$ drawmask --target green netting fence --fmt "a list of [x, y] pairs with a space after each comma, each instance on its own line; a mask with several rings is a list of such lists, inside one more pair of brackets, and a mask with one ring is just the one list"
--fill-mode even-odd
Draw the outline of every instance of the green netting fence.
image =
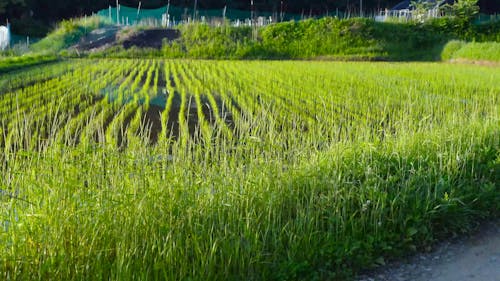
[[500, 14], [494, 14], [490, 15], [484, 14], [479, 14], [478, 16], [477, 14], [475, 21], [474, 19], [474, 24], [483, 24], [487, 23], [500, 21]]
[[305, 15], [285, 13], [281, 14], [277, 13], [257, 11], [251, 12], [251, 11], [232, 9], [197, 9], [195, 13], [193, 8], [187, 8], [169, 5], [169, 7], [165, 6], [157, 9], [143, 9], [121, 6], [118, 12], [116, 7], [111, 7], [101, 10], [97, 13], [100, 16], [106, 17], [115, 23], [133, 25], [147, 22], [151, 22], [159, 24], [164, 23], [166, 19], [167, 10], [168, 8], [168, 21], [174, 24], [183, 21], [195, 20], [199, 21], [203, 19], [209, 20], [214, 19], [226, 19], [232, 21], [244, 21], [253, 17], [256, 19], [260, 18], [286, 21], [293, 20], [301, 20]]

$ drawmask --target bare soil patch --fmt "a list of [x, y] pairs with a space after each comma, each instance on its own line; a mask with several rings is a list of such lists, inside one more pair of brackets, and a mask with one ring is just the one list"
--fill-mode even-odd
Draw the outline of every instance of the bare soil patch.
[[100, 29], [97, 29], [82, 37], [78, 44], [72, 47], [78, 51], [93, 52], [103, 50], [113, 46], [122, 45], [126, 50], [132, 47], [145, 48], [150, 48], [161, 49], [164, 40], [171, 41], [180, 37], [180, 31], [173, 29], [160, 29], [132, 30], [116, 26], [111, 26]]
[[496, 67], [500, 66], [500, 62], [496, 61], [480, 60], [476, 60], [464, 59], [460, 58], [458, 59], [452, 59], [451, 58], [450, 63], [466, 64], [470, 64], [486, 66], [492, 66]]
[[91, 32], [85, 36], [81, 38], [80, 42], [74, 47], [79, 51], [88, 51], [95, 50], [104, 49], [111, 46], [116, 42], [117, 38], [117, 34], [120, 28], [116, 26], [111, 26], [105, 28], [97, 29]]
[[180, 33], [178, 30], [170, 29], [150, 29], [146, 30], [143, 30], [132, 34], [122, 42], [123, 48], [128, 49], [132, 47], [161, 49], [164, 40], [172, 41], [180, 37]]

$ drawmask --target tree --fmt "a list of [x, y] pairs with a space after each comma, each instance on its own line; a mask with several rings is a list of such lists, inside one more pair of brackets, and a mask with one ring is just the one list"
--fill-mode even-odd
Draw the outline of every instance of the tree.
[[0, 15], [5, 14], [9, 14], [8, 12], [12, 10], [16, 9], [20, 7], [24, 7], [26, 4], [25, 0], [4, 0], [0, 1]]
[[479, 12], [478, 0], [458, 0], [451, 6], [453, 15], [459, 19], [465, 22], [470, 22]]

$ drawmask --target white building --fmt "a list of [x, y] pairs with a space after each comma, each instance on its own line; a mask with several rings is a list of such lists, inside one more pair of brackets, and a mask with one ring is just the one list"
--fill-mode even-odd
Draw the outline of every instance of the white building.
[[10, 34], [10, 26], [8, 23], [7, 26], [0, 26], [0, 50], [6, 50], [10, 45], [10, 39], [11, 41]]

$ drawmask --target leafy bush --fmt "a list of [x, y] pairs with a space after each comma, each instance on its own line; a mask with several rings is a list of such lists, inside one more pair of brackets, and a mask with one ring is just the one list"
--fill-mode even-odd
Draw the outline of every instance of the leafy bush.
[[473, 38], [469, 38], [469, 40], [474, 41], [482, 42], [491, 41], [496, 42], [500, 42], [500, 21], [495, 21], [487, 23], [479, 24], [471, 26], [472, 33], [474, 36]]
[[454, 17], [443, 17], [441, 18], [432, 19], [424, 24], [432, 33], [441, 35], [449, 39], [456, 39], [470, 41], [477, 41], [481, 42], [492, 41], [500, 42], [500, 22], [496, 21], [478, 24], [464, 24], [464, 22], [458, 18]]
[[466, 24], [469, 24], [479, 12], [478, 0], [458, 0], [451, 6], [454, 16], [462, 21]]
[[298, 22], [290, 22], [271, 25], [264, 28], [260, 31], [261, 45], [268, 51], [281, 57], [292, 58], [311, 58], [321, 56], [349, 57], [350, 56], [373, 57], [380, 54], [375, 42], [371, 37], [372, 30], [373, 26], [372, 21], [364, 19], [339, 20], [334, 18], [323, 18], [318, 20], [309, 20]]
[[457, 40], [452, 40], [446, 44], [441, 54], [441, 59], [444, 60], [448, 60], [452, 59], [455, 53], [465, 45], [466, 45], [466, 42]]

